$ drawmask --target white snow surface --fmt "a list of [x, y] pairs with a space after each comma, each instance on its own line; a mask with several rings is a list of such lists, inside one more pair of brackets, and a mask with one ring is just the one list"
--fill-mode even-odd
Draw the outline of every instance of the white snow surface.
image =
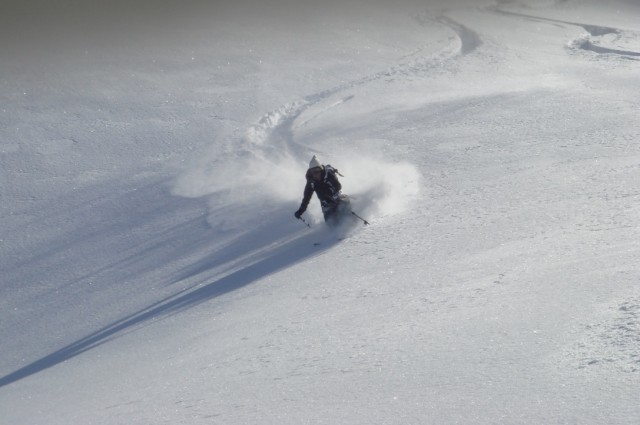
[[[93, 9], [71, 1], [53, 9], [44, 1], [34, 13], [15, 1], [0, 20], [0, 424], [636, 424], [640, 423], [640, 10], [636, 0], [321, 2], [139, 2], [137, 8], [118, 1]], [[344, 191], [354, 197], [353, 208], [372, 222], [334, 233], [324, 228], [317, 199], [309, 205], [310, 230], [292, 216], [301, 201], [306, 166], [313, 154], [340, 170]]]

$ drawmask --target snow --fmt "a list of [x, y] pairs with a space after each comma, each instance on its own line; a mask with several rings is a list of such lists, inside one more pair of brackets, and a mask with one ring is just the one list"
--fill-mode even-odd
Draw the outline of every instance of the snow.
[[[75, 2], [30, 13], [16, 2], [0, 17], [0, 199], [0, 424], [425, 424], [570, 424], [637, 424], [640, 420], [640, 287], [638, 283], [640, 195], [639, 102], [640, 9], [635, 1], [395, 2], [356, 1], [307, 4], [282, 0], [258, 3], [142, 2], [130, 10], [119, 2], [93, 9]], [[306, 167], [313, 154], [340, 170], [345, 193], [354, 196], [353, 207], [373, 224], [334, 232], [326, 230], [315, 198], [305, 216], [313, 225], [311, 230], [292, 217], [301, 200]]]

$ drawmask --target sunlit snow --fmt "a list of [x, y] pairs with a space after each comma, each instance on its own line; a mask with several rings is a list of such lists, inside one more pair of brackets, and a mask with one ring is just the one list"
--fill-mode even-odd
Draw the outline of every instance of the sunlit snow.
[[[165, 0], [161, 2], [12, 2], [0, 12], [0, 424], [137, 424], [640, 424], [640, 4], [634, 0], [417, 1], [219, 2]], [[337, 168], [355, 211], [371, 222], [331, 231], [325, 228], [317, 199], [304, 216], [311, 229], [293, 217], [302, 197], [306, 167], [313, 155]]]

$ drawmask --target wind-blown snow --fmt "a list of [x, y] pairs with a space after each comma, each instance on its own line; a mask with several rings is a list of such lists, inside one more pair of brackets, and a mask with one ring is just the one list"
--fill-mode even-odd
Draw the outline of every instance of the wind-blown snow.
[[[640, 11], [636, 1], [454, 1], [210, 2], [67, 2], [57, 5], [10, 4], [0, 16], [0, 423], [13, 424], [496, 424], [636, 424], [640, 422], [639, 180]], [[312, 229], [292, 217], [302, 198], [307, 165], [313, 154], [340, 170], [345, 193], [352, 195], [354, 209], [373, 223], [334, 232], [326, 230], [315, 198], [305, 216]]]

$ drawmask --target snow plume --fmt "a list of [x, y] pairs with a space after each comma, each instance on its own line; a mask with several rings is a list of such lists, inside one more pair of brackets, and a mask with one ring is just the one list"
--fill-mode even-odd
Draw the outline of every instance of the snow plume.
[[294, 189], [292, 182], [303, 180], [305, 171], [299, 163], [286, 154], [273, 157], [264, 156], [262, 152], [250, 153], [242, 152], [236, 155], [223, 156], [215, 158], [211, 155], [205, 155], [198, 160], [198, 164], [180, 177], [174, 188], [175, 194], [187, 197], [209, 197], [211, 213], [209, 217], [210, 224], [223, 230], [232, 230], [245, 225], [247, 221], [256, 219], [265, 214], [273, 212], [283, 205], [293, 205], [296, 197], [294, 193], [302, 191], [299, 183]]
[[353, 197], [353, 209], [358, 209], [372, 217], [383, 217], [397, 214], [406, 210], [410, 202], [419, 193], [421, 176], [418, 170], [414, 165], [407, 162], [391, 162], [382, 158], [370, 157], [365, 157], [348, 152], [344, 152], [337, 156], [334, 164], [344, 176], [341, 180], [343, 187], [343, 191]]
[[209, 152], [200, 156], [185, 173], [179, 177], [174, 187], [174, 194], [187, 197], [208, 197], [210, 206], [209, 222], [211, 226], [223, 231], [234, 231], [247, 227], [247, 224], [270, 223], [267, 217], [282, 216], [288, 211], [287, 218], [292, 217], [302, 192], [306, 166], [296, 155], [293, 145], [291, 129], [294, 119], [308, 106], [303, 102], [294, 102], [285, 105], [265, 115], [238, 137], [229, 136], [226, 140], [214, 142]]
[[[292, 129], [295, 119], [310, 105], [304, 102], [292, 103], [266, 115], [247, 130], [241, 140], [230, 139], [225, 143], [215, 145], [211, 152], [200, 157], [177, 181], [174, 187], [174, 194], [187, 197], [209, 197], [210, 213], [208, 218], [210, 225], [222, 231], [235, 231], [257, 223], [282, 223], [283, 218], [288, 219], [300, 204], [305, 183], [304, 177], [311, 157], [316, 153], [312, 148], [298, 144], [294, 140]], [[409, 202], [419, 191], [420, 174], [414, 165], [405, 162], [393, 163], [377, 157], [364, 157], [357, 152], [337, 151], [332, 155], [318, 154], [320, 161], [338, 168], [342, 174], [343, 192], [353, 197], [353, 208], [373, 218], [396, 214], [405, 210]], [[321, 221], [321, 213], [314, 195], [307, 215], [313, 221]]]

